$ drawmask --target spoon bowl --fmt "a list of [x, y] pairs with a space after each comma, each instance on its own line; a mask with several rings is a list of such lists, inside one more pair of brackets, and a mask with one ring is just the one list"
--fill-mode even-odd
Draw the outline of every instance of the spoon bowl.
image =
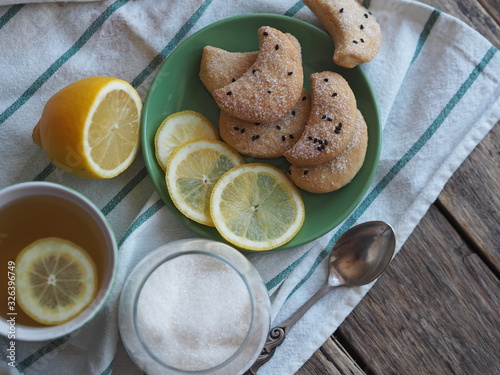
[[367, 284], [373, 281], [382, 273], [389, 263], [393, 256], [396, 244], [396, 240], [393, 228], [389, 224], [379, 221], [371, 221], [355, 226], [343, 234], [335, 244], [331, 252], [329, 259], [329, 277], [328, 282], [332, 287], [342, 285], [355, 286], [359, 286]]

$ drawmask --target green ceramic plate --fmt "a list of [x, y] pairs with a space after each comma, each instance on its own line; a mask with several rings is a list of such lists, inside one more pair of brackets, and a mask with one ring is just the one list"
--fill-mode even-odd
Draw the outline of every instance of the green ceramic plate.
[[[381, 145], [381, 129], [376, 99], [366, 76], [360, 68], [346, 69], [337, 66], [332, 62], [333, 42], [325, 32], [305, 22], [286, 16], [270, 14], [253, 14], [224, 19], [208, 26], [194, 34], [175, 49], [160, 68], [150, 87], [143, 109], [141, 135], [142, 149], [147, 169], [157, 191], [167, 206], [189, 227], [202, 236], [212, 239], [225, 242], [215, 228], [204, 226], [188, 219], [176, 209], [169, 196], [164, 179], [164, 173], [155, 158], [154, 139], [156, 131], [164, 118], [175, 112], [188, 109], [200, 112], [216, 125], [218, 124], [219, 110], [210, 94], [205, 88], [198, 77], [202, 48], [208, 44], [234, 52], [257, 51], [258, 47], [257, 31], [259, 27], [267, 25], [292, 34], [298, 39], [302, 47], [305, 88], [310, 91], [308, 76], [312, 73], [329, 70], [341, 73], [349, 83], [356, 96], [358, 107], [363, 114], [369, 129], [369, 139], [366, 160], [361, 170], [351, 183], [338, 191], [326, 194], [313, 194], [301, 191], [306, 209], [306, 218], [303, 226], [297, 235], [289, 242], [277, 249], [289, 248], [301, 245], [316, 239], [330, 231], [343, 221], [355, 208], [364, 196], [371, 182], [377, 167]], [[276, 166], [286, 171], [288, 164], [284, 158], [272, 160], [259, 160]]]

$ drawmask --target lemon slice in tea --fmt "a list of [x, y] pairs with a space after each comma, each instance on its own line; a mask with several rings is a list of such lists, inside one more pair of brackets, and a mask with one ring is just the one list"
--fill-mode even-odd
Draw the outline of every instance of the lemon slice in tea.
[[86, 251], [70, 241], [55, 237], [50, 237], [35, 241], [22, 250], [16, 259], [17, 281], [17, 301], [26, 314], [36, 321], [48, 325], [55, 325], [63, 323], [72, 319], [81, 313], [95, 299], [98, 285], [96, 267], [93, 261]]
[[215, 225], [221, 235], [232, 244], [244, 249], [255, 250], [269, 250], [281, 246], [293, 238], [300, 229], [304, 221], [305, 211], [301, 194], [288, 177], [280, 170], [272, 166], [259, 163], [251, 163], [238, 166], [230, 170], [219, 179], [213, 189], [210, 201], [211, 215]]
[[168, 160], [166, 170], [166, 183], [171, 199], [178, 210], [191, 219], [204, 225], [213, 226], [209, 204], [212, 189], [219, 177], [233, 167], [245, 163], [240, 154], [228, 145], [220, 141], [203, 139], [188, 142], [176, 148]]

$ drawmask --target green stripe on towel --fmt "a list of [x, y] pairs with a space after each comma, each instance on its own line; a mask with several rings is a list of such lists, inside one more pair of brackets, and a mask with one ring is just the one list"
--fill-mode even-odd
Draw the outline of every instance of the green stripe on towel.
[[23, 8], [25, 4], [18, 4], [9, 8], [0, 19], [0, 29], [16, 14]]

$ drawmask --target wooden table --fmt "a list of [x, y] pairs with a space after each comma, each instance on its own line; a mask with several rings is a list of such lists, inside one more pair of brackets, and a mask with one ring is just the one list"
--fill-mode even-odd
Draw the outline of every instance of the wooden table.
[[[498, 122], [494, 128], [471, 154], [453, 176], [385, 273], [339, 328], [297, 373], [298, 375], [373, 374], [423, 374], [500, 375], [500, 152], [500, 127]], [[422, 0], [427, 4], [461, 19], [481, 33], [500, 49], [500, 0]]]

